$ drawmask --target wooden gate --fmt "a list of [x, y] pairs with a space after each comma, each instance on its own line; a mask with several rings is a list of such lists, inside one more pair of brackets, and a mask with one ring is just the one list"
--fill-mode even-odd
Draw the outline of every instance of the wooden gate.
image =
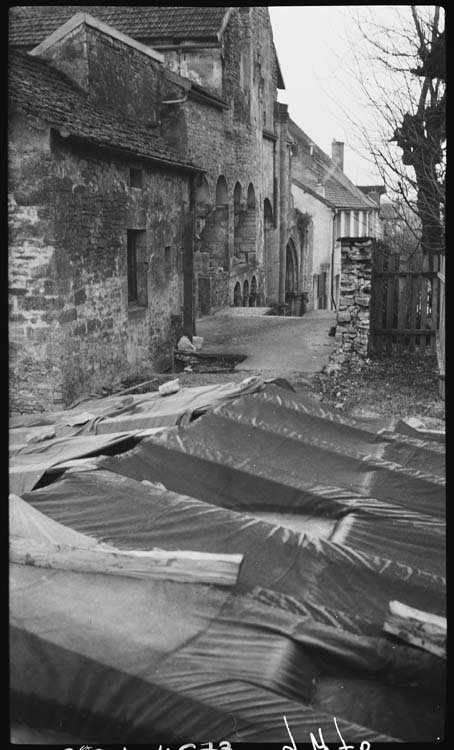
[[437, 335], [437, 349], [439, 376], [439, 393], [441, 398], [445, 400], [445, 254], [440, 255], [440, 269], [438, 273], [438, 277], [440, 286], [439, 296], [440, 300], [439, 327]]
[[419, 253], [406, 257], [380, 250], [374, 254], [372, 269], [370, 338], [370, 351], [376, 354], [407, 350], [413, 352], [417, 350], [424, 352], [428, 348], [434, 355], [437, 350], [436, 334], [439, 327], [440, 311], [440, 298], [439, 257], [435, 256], [431, 259]]

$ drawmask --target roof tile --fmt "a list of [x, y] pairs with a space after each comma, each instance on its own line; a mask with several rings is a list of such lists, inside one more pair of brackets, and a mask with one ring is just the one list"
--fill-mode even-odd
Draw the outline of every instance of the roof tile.
[[[307, 155], [300, 155], [300, 159], [304, 159], [304, 174], [299, 180], [314, 192], [321, 181], [325, 189], [325, 198], [338, 208], [365, 210], [365, 209], [378, 208], [377, 204], [350, 181], [348, 177], [339, 169], [330, 157], [321, 150], [297, 124], [290, 120], [289, 133], [302, 146], [307, 148]], [[309, 148], [312, 144], [313, 148], [313, 155], [309, 156]]]
[[51, 66], [47, 61], [20, 51], [11, 51], [9, 57], [9, 95], [11, 104], [27, 114], [41, 118], [51, 126], [64, 129], [71, 135], [96, 145], [125, 150], [136, 156], [154, 159], [162, 159], [183, 167], [193, 166], [190, 162], [185, 160], [155, 132], [146, 123], [120, 115], [108, 106], [97, 103], [76, 84], [65, 75]]
[[9, 43], [13, 46], [36, 46], [78, 12], [86, 12], [122, 32], [136, 39], [169, 38], [186, 38], [196, 39], [217, 37], [229, 7], [156, 6], [81, 6], [62, 5], [58, 6], [18, 6], [10, 9], [9, 30]]

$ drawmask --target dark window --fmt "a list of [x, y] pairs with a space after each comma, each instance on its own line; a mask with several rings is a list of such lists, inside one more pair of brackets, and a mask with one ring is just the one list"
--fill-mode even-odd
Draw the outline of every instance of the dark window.
[[345, 212], [344, 237], [348, 237], [352, 235], [350, 235], [351, 230], [350, 225], [350, 212]]
[[143, 174], [142, 169], [132, 168], [130, 170], [130, 187], [142, 189], [143, 185]]
[[165, 269], [166, 271], [170, 271], [172, 267], [172, 250], [171, 246], [166, 246], [165, 249]]
[[128, 302], [138, 302], [138, 289], [137, 266], [137, 236], [138, 232], [134, 230], [127, 230], [127, 263], [128, 285]]

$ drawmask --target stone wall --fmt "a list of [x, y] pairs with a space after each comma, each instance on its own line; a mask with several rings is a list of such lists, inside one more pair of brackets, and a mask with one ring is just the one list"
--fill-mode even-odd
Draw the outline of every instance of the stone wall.
[[368, 356], [370, 319], [371, 282], [372, 266], [373, 241], [368, 240], [364, 242], [356, 242], [352, 244], [342, 243], [341, 247], [342, 265], [339, 305], [335, 338], [336, 350], [331, 356], [326, 371], [329, 373], [339, 371], [346, 360], [355, 360], [360, 363]]
[[[43, 125], [18, 116], [11, 119], [9, 156], [10, 228], [9, 246], [11, 403], [12, 411], [37, 411], [67, 405], [83, 393], [115, 385], [125, 379], [145, 377], [169, 362], [173, 320], [181, 315], [183, 302], [183, 280], [182, 271], [184, 207], [189, 202], [189, 179], [186, 174], [164, 171], [145, 162], [130, 163], [87, 147], [83, 148], [50, 133]], [[138, 230], [141, 242], [138, 274], [146, 304], [128, 304], [127, 247], [127, 230]], [[129, 184], [131, 166], [142, 169], [143, 188], [132, 188]]]
[[83, 24], [42, 52], [41, 56], [50, 60], [52, 64], [74, 80], [98, 102], [105, 104], [130, 117], [140, 117], [152, 123], [156, 121], [160, 101], [175, 88], [162, 75], [162, 64], [132, 46], [93, 27]]
[[[108, 387], [125, 378], [144, 377], [165, 360], [175, 327], [171, 322], [181, 318], [182, 296], [183, 217], [190, 200], [188, 175], [174, 171], [164, 171], [76, 145], [51, 132], [46, 125], [21, 116], [13, 117], [10, 132], [10, 165], [11, 409], [16, 410], [40, 410], [68, 404], [82, 393]], [[82, 26], [47, 49], [44, 55], [102, 104], [114, 107], [124, 114], [146, 120], [153, 133], [155, 126], [180, 152], [205, 169], [209, 195], [194, 210], [208, 228], [218, 212], [216, 227], [197, 243], [204, 259], [200, 269], [202, 291], [195, 290], [202, 307], [210, 312], [232, 304], [235, 283], [257, 285], [256, 295], [277, 298], [282, 273], [279, 223], [287, 222], [290, 172], [286, 106], [276, 104], [277, 71], [268, 9], [234, 8], [222, 41], [222, 50], [213, 48], [213, 79], [204, 81], [204, 74], [211, 67], [199, 49], [186, 72], [201, 83], [217, 87], [230, 108], [184, 95], [185, 88], [154, 59], [100, 30]], [[140, 274], [144, 304], [128, 305], [127, 263], [127, 230], [141, 232]], [[251, 183], [255, 197], [238, 238], [246, 267], [239, 272], [235, 265], [234, 188], [239, 181], [242, 191], [241, 205], [246, 206]], [[216, 212], [216, 184], [221, 174], [227, 185], [227, 195]], [[130, 187], [130, 168], [143, 169], [143, 189]], [[267, 199], [275, 214], [268, 222], [265, 257], [264, 204]], [[174, 104], [162, 105], [165, 99], [177, 100]]]

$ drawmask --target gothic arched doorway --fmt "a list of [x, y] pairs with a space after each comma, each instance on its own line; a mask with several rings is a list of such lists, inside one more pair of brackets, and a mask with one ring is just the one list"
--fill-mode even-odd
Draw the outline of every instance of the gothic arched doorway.
[[287, 314], [292, 315], [301, 315], [301, 294], [298, 289], [298, 259], [296, 249], [292, 240], [290, 239], [287, 244], [286, 249], [285, 282], [285, 300], [287, 307]]

